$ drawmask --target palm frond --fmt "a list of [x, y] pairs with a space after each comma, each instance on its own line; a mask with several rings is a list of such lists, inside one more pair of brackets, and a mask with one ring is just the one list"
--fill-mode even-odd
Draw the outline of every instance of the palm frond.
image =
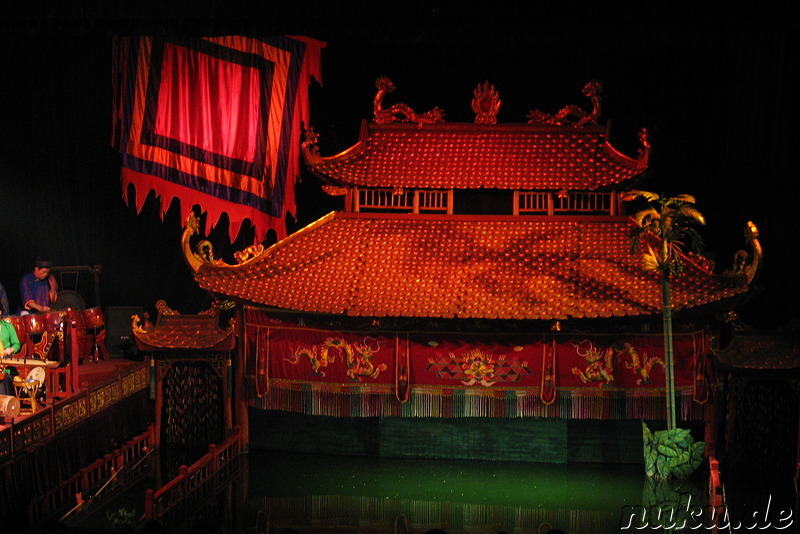
[[658, 256], [652, 248], [648, 246], [646, 251], [642, 255], [642, 266], [645, 271], [656, 271], [660, 270], [660, 264]]
[[674, 197], [672, 197], [683, 202], [692, 204], [696, 204], [696, 201], [694, 196], [687, 194], [681, 194]]
[[683, 217], [687, 218], [704, 226], [706, 222], [704, 217], [693, 205], [687, 204], [679, 207], [679, 214]]
[[641, 210], [640, 210], [633, 215], [633, 218], [639, 226], [645, 226], [645, 219], [649, 217], [652, 221], [660, 218], [660, 214], [656, 209], [651, 206], [649, 206]]
[[701, 234], [695, 229], [690, 227], [683, 228], [683, 233], [689, 240], [689, 242], [692, 252], [698, 253], [702, 251], [705, 245], [704, 240]]
[[621, 201], [632, 201], [640, 197], [645, 199], [646, 201], [651, 202], [660, 198], [657, 194], [650, 192], [638, 190], [632, 190], [621, 194]]

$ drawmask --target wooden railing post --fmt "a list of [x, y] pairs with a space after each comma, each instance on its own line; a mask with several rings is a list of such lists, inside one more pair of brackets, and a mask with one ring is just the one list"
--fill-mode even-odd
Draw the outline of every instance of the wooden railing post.
[[210, 444], [208, 450], [211, 457], [211, 461], [212, 467], [211, 471], [212, 473], [216, 472], [219, 466], [218, 458], [217, 453], [217, 446], [214, 444]]
[[155, 519], [154, 514], [154, 490], [148, 489], [145, 494], [145, 519], [150, 520]]

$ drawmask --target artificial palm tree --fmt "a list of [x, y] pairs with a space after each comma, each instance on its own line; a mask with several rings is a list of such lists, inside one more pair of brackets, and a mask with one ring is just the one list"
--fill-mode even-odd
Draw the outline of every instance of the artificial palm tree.
[[624, 201], [643, 199], [646, 204], [632, 216], [638, 225], [631, 233], [632, 252], [637, 253], [642, 252], [644, 270], [660, 272], [661, 278], [666, 382], [667, 424], [668, 431], [676, 428], [675, 393], [671, 293], [670, 279], [681, 274], [684, 267], [678, 252], [683, 248], [688, 247], [695, 253], [702, 249], [703, 241], [701, 235], [690, 225], [695, 224], [705, 225], [705, 219], [695, 206], [695, 198], [689, 194], [663, 198], [654, 193], [642, 191], [631, 191], [622, 196]]

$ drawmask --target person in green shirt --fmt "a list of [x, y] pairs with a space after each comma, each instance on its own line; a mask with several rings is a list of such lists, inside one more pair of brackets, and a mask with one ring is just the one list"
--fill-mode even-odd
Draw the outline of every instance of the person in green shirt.
[[[11, 356], [19, 351], [21, 346], [15, 327], [9, 321], [2, 319], [2, 313], [0, 310], [0, 356], [4, 357]], [[13, 377], [8, 369], [4, 369], [0, 375], [0, 395], [14, 395], [13, 382]]]
[[0, 349], [3, 357], [11, 356], [20, 350], [21, 346], [15, 327], [8, 321], [0, 317]]

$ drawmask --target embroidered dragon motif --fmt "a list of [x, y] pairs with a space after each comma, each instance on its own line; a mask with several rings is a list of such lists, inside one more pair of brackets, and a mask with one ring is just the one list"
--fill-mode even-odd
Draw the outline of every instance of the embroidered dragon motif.
[[[613, 359], [614, 351], [613, 347], [601, 348], [596, 348], [589, 340], [585, 340], [580, 343], [573, 344], [579, 356], [583, 357], [588, 365], [582, 370], [576, 367], [572, 368], [572, 373], [580, 377], [584, 383], [593, 382], [599, 382], [601, 386], [605, 384], [608, 384], [614, 380], [613, 371]], [[582, 347], [587, 347], [582, 352]]]
[[624, 349], [620, 352], [620, 356], [626, 354], [630, 355], [631, 361], [625, 361], [626, 368], [631, 369], [638, 376], [637, 383], [639, 385], [649, 384], [650, 379], [650, 373], [655, 365], [665, 366], [662, 359], [654, 356], [648, 357], [647, 353], [643, 353], [641, 357], [635, 347], [628, 343], [624, 343]]
[[[347, 343], [344, 339], [329, 337], [321, 346], [298, 347], [292, 356], [285, 359], [295, 366], [302, 359], [308, 359], [311, 364], [311, 371], [318, 376], [325, 376], [323, 369], [336, 361], [337, 356], [343, 356], [343, 360], [347, 368], [346, 375], [355, 381], [360, 381], [364, 378], [376, 378], [383, 371], [387, 370], [387, 365], [383, 363], [376, 366], [371, 362], [374, 354], [380, 350], [380, 343], [372, 338], [365, 338], [364, 343]], [[372, 346], [369, 341], [375, 342]]]

